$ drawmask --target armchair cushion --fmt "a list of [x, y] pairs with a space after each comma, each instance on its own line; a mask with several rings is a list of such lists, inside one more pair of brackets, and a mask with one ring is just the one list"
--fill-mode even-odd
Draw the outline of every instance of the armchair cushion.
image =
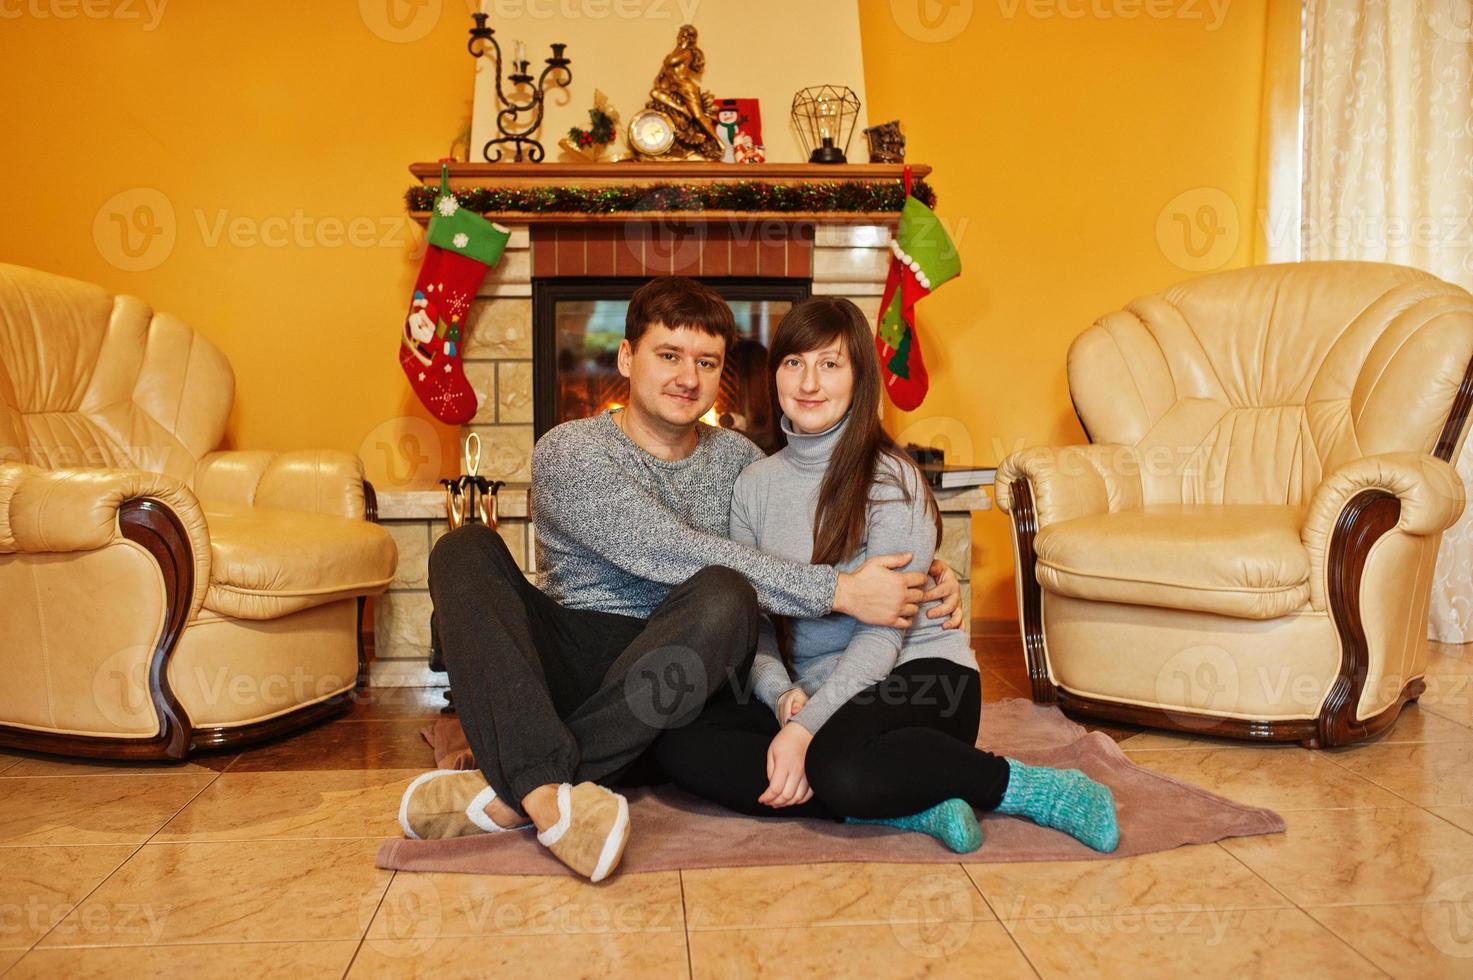
[[322, 450], [303, 450], [281, 453], [254, 451], [227, 451], [210, 453], [197, 464], [194, 477], [196, 492], [207, 505], [218, 504], [248, 505], [361, 519], [364, 515], [363, 468], [358, 457], [345, 452]]
[[1038, 583], [1048, 591], [1075, 598], [1207, 612], [1247, 619], [1272, 619], [1301, 609], [1309, 600], [1310, 557], [1300, 538], [1302, 510], [1294, 506], [1255, 505], [1158, 505], [1078, 518], [1042, 528], [1035, 539]]
[[395, 571], [396, 553], [392, 538], [379, 526], [359, 519], [260, 507], [213, 505], [206, 511], [213, 557], [211, 578], [204, 605], [209, 610], [231, 617], [256, 620], [272, 619], [343, 598], [377, 592], [387, 586]]

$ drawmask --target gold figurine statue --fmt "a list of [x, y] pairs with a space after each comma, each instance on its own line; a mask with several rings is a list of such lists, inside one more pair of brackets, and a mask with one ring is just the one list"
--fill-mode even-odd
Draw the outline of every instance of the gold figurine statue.
[[[632, 147], [644, 157], [721, 159], [722, 149], [714, 120], [715, 98], [700, 88], [698, 78], [705, 70], [705, 55], [697, 45], [697, 29], [689, 23], [679, 28], [675, 47], [664, 59], [654, 83], [646, 109], [631, 120], [630, 141]], [[660, 133], [660, 121], [652, 116], [664, 117], [670, 128], [668, 135]]]

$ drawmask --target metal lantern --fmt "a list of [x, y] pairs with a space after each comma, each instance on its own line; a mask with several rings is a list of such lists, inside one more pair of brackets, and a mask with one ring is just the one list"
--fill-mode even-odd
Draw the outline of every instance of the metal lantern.
[[805, 150], [810, 151], [809, 163], [845, 163], [847, 150], [857, 122], [860, 102], [854, 91], [846, 86], [821, 85], [802, 89], [795, 94], [791, 110], [793, 122]]

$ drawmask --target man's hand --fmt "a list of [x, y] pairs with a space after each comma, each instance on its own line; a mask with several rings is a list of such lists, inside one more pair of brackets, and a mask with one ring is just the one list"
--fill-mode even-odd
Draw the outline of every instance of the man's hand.
[[776, 808], [805, 803], [812, 798], [812, 791], [806, 778], [804, 766], [806, 755], [812, 736], [801, 724], [790, 724], [784, 726], [770, 743], [767, 755], [767, 770], [770, 782], [769, 787], [758, 799], [759, 803]]
[[792, 688], [778, 698], [776, 714], [780, 727], [786, 726], [791, 719], [801, 711], [807, 700], [805, 692], [800, 688]]
[[959, 581], [950, 566], [939, 559], [934, 559], [928, 571], [937, 584], [921, 598], [923, 603], [940, 600], [935, 606], [927, 611], [927, 619], [947, 617], [942, 629], [959, 629], [963, 623], [963, 611], [961, 605], [961, 591]]
[[855, 573], [839, 573], [832, 610], [852, 616], [865, 624], [907, 629], [918, 610], [927, 574], [919, 572], [902, 573], [893, 570], [908, 565], [912, 556], [907, 554], [870, 557]]

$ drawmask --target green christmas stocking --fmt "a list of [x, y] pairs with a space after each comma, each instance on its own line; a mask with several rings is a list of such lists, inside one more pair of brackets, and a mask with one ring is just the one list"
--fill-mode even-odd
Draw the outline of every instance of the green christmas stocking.
[[451, 425], [469, 421], [478, 409], [476, 396], [464, 374], [461, 360], [463, 323], [487, 269], [498, 262], [511, 232], [462, 207], [448, 188], [448, 178], [442, 169], [442, 184], [428, 228], [428, 248], [401, 333], [399, 361], [417, 395], [436, 418]]
[[920, 405], [928, 391], [928, 378], [915, 325], [914, 310], [916, 303], [942, 284], [960, 274], [959, 253], [933, 211], [910, 194], [911, 175], [908, 167], [905, 172], [906, 197], [897, 230], [891, 244], [892, 258], [882, 298], [876, 341], [886, 392], [897, 407], [910, 412]]

